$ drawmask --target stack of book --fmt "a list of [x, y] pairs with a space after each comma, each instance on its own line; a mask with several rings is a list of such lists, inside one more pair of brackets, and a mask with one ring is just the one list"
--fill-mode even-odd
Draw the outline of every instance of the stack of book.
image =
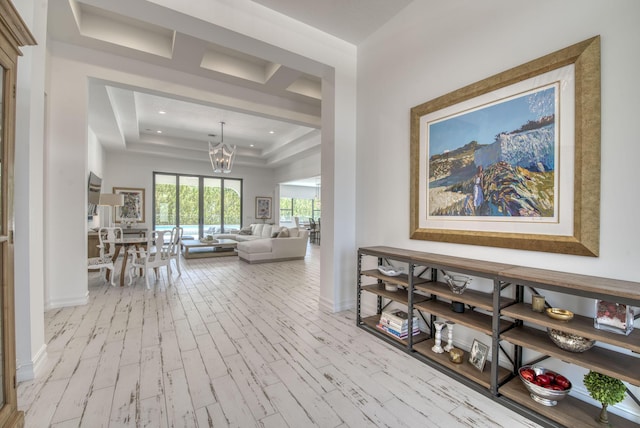
[[[378, 328], [392, 335], [401, 339], [404, 339], [408, 337], [408, 316], [407, 312], [399, 310], [391, 310], [389, 311], [383, 311], [381, 315], [379, 323], [377, 325]], [[414, 315], [412, 322], [412, 330], [414, 336], [420, 333], [418, 322], [418, 318]]]

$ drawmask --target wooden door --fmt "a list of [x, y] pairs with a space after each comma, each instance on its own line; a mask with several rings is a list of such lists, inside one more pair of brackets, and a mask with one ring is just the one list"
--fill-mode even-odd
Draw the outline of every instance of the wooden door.
[[0, 0], [0, 312], [0, 427], [22, 426], [24, 422], [24, 414], [17, 409], [16, 378], [15, 324], [14, 297], [14, 214], [13, 209], [14, 169], [16, 70], [17, 59], [20, 54], [19, 46], [36, 43], [9, 0]]

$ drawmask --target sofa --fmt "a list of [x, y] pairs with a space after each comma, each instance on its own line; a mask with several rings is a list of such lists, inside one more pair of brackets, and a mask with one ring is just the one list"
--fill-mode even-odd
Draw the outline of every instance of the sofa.
[[262, 224], [253, 224], [234, 233], [217, 234], [213, 236], [218, 239], [232, 239], [237, 241], [237, 252], [240, 259], [248, 263], [259, 263], [305, 259], [309, 236], [309, 231], [304, 229], [281, 227], [276, 225]]

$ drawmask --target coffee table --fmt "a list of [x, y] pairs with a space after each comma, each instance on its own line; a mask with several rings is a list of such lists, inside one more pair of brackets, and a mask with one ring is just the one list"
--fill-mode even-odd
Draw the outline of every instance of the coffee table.
[[182, 241], [182, 248], [184, 259], [199, 258], [229, 256], [233, 256], [237, 255], [236, 249], [237, 241], [230, 239], [218, 239], [213, 242], [205, 242], [198, 240], [186, 240]]

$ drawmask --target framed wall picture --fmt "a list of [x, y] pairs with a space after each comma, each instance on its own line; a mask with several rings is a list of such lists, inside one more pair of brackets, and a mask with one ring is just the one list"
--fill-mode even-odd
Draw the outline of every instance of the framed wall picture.
[[143, 223], [145, 220], [145, 188], [133, 188], [113, 187], [113, 194], [124, 194], [124, 206], [115, 206], [115, 223], [127, 223], [136, 222]]
[[267, 197], [257, 196], [256, 199], [256, 219], [261, 219], [263, 220], [272, 218], [272, 197]]
[[410, 239], [416, 239], [590, 256], [599, 256], [600, 158], [600, 37], [594, 37], [428, 101], [411, 109], [411, 178]]
[[476, 339], [474, 339], [470, 353], [469, 363], [475, 367], [481, 372], [483, 371], [487, 360], [489, 349], [488, 345], [484, 344]]

